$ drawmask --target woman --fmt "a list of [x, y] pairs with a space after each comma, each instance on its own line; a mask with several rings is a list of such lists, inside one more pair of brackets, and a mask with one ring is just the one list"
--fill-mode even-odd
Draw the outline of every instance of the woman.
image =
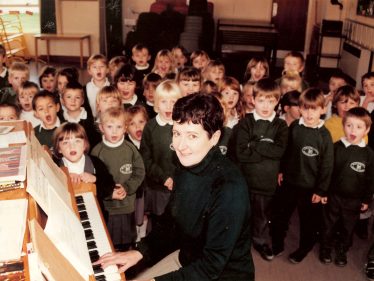
[[172, 115], [174, 120], [172, 145], [179, 160], [179, 166], [174, 176], [174, 187], [170, 203], [158, 222], [153, 225], [153, 229], [149, 236], [139, 244], [139, 249], [121, 253], [112, 253], [104, 255], [96, 264], [100, 264], [104, 267], [114, 264], [120, 265], [120, 270], [124, 271], [141, 260], [148, 264], [169, 255], [154, 266], [137, 276], [139, 280], [254, 280], [254, 269], [250, 251], [249, 204], [247, 187], [244, 179], [235, 165], [222, 155], [217, 146], [223, 125], [223, 111], [218, 100], [210, 95], [195, 94], [181, 98], [175, 104]]

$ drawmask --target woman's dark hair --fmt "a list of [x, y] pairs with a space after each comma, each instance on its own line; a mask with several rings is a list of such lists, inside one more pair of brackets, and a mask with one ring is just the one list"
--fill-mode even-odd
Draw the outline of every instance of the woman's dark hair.
[[178, 99], [174, 106], [173, 111], [172, 117], [174, 121], [183, 124], [187, 122], [190, 122], [194, 124], [201, 124], [206, 132], [207, 131], [209, 138], [218, 130], [222, 130], [224, 121], [224, 116], [223, 109], [220, 103], [217, 98], [211, 95], [207, 95], [199, 93], [197, 94], [189, 95], [185, 97]]

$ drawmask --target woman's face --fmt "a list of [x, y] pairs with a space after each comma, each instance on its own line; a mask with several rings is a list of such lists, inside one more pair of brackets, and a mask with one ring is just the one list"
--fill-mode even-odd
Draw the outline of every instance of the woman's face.
[[172, 143], [177, 155], [179, 160], [183, 166], [187, 167], [192, 166], [199, 163], [207, 154], [213, 146], [217, 144], [220, 136], [220, 131], [216, 131], [210, 139], [207, 132], [201, 124], [194, 124], [190, 122], [185, 123], [181, 124], [174, 121], [173, 128], [173, 134]]

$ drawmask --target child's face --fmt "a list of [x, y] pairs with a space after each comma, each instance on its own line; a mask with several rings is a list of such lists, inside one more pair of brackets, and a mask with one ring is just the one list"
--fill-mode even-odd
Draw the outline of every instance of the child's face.
[[297, 81], [283, 80], [280, 87], [282, 96], [286, 93], [295, 90], [299, 90], [300, 85], [299, 84]]
[[41, 78], [41, 86], [44, 90], [48, 90], [48, 91], [53, 93], [55, 89], [55, 76], [54, 76], [51, 74], [47, 75], [49, 76], [45, 76]]
[[133, 52], [132, 59], [135, 63], [138, 66], [142, 67], [146, 66], [149, 60], [150, 60], [150, 56], [148, 50], [144, 48], [145, 49], [140, 50], [136, 50]]
[[134, 81], [121, 81], [117, 82], [117, 88], [121, 95], [122, 101], [128, 101], [132, 99], [135, 93], [136, 82]]
[[142, 112], [139, 112], [134, 115], [129, 123], [127, 128], [127, 132], [131, 137], [132, 138], [138, 141], [141, 141], [143, 130], [145, 125], [147, 121]]
[[75, 112], [79, 112], [81, 107], [82, 106], [84, 102], [83, 95], [82, 91], [78, 89], [66, 89], [62, 96], [62, 98], [61, 100], [64, 106], [66, 107], [67, 111], [72, 113]]
[[257, 81], [261, 79], [265, 76], [266, 70], [266, 69], [263, 64], [264, 63], [258, 62], [255, 66], [250, 69], [251, 76], [251, 80], [253, 81]]
[[35, 111], [35, 116], [40, 119], [43, 123], [44, 126], [48, 129], [52, 129], [54, 126], [57, 120], [57, 114], [59, 110], [59, 104], [56, 104], [52, 97], [39, 97], [36, 102]]
[[108, 70], [107, 66], [104, 61], [98, 60], [91, 64], [88, 70], [89, 73], [92, 77], [94, 81], [98, 81], [100, 82], [105, 80], [108, 72]]
[[170, 72], [170, 71], [172, 64], [171, 60], [166, 56], [163, 56], [159, 57], [156, 63], [156, 68], [160, 75], [161, 76], [163, 76]]
[[3, 65], [6, 61], [6, 56], [4, 55], [0, 55], [0, 69], [2, 69]]
[[344, 79], [336, 77], [331, 77], [329, 81], [329, 91], [333, 93], [335, 93], [338, 88], [347, 84], [346, 83], [344, 80]]
[[255, 97], [253, 101], [255, 108], [256, 113], [261, 117], [263, 118], [267, 118], [271, 117], [274, 112], [275, 106], [277, 105], [278, 101], [275, 97], [271, 96], [265, 96], [260, 94]]
[[144, 91], [143, 94], [147, 101], [151, 103], [154, 103], [154, 97], [155, 87], [151, 85], [149, 86], [145, 88], [144, 87]]
[[75, 163], [77, 163], [82, 157], [86, 148], [86, 144], [85, 140], [81, 138], [77, 138], [71, 134], [72, 135], [66, 135], [63, 140], [61, 140], [58, 144], [58, 152], [62, 154], [68, 161]]
[[105, 96], [100, 98], [98, 103], [97, 106], [97, 111], [99, 112], [103, 112], [110, 108], [116, 107], [120, 107], [121, 104], [119, 100], [116, 98], [112, 96]]
[[192, 61], [192, 65], [196, 68], [201, 70], [205, 69], [205, 68], [209, 62], [207, 57], [203, 55], [201, 55], [197, 57]]
[[0, 110], [0, 121], [9, 121], [18, 120], [17, 114], [16, 110], [12, 107], [11, 106], [7, 106], [5, 107], [1, 107]]
[[27, 89], [23, 89], [19, 95], [19, 102], [22, 109], [22, 110], [27, 111], [27, 112], [32, 111], [32, 102], [33, 98], [36, 94], [38, 90], [35, 88], [31, 88]]
[[293, 120], [299, 119], [301, 115], [300, 111], [300, 107], [297, 105], [292, 105], [290, 106], [285, 106], [285, 108], [284, 108], [287, 115], [291, 117], [292, 121]]
[[182, 92], [182, 96], [186, 96], [200, 91], [200, 87], [201, 87], [200, 81], [185, 80], [181, 80], [179, 83], [179, 86]]
[[115, 144], [122, 140], [123, 137], [126, 131], [125, 122], [124, 118], [118, 118], [116, 119], [112, 118], [100, 124], [100, 128], [104, 136], [105, 140], [113, 144]]
[[372, 96], [373, 98], [374, 94], [374, 77], [369, 79], [364, 79], [363, 84], [363, 89], [366, 96]]
[[358, 118], [354, 117], [348, 117], [343, 125], [345, 135], [348, 141], [352, 144], [356, 145], [360, 143], [362, 139], [366, 136], [370, 129], [366, 127], [366, 125], [364, 121]]
[[65, 90], [66, 84], [67, 86], [68, 81], [67, 77], [62, 75], [58, 75], [57, 80], [57, 89], [59, 94], [61, 95]]
[[254, 110], [253, 95], [253, 87], [245, 87], [243, 91], [243, 99], [246, 107], [246, 111], [248, 112], [252, 112]]
[[351, 98], [347, 98], [343, 97], [343, 98], [339, 100], [336, 104], [336, 105], [338, 116], [343, 118], [344, 117], [346, 112], [350, 109], [354, 107], [356, 107], [360, 105], [352, 99]]
[[10, 73], [8, 80], [9, 82], [12, 86], [15, 91], [19, 91], [18, 90], [22, 83], [28, 80], [28, 76], [27, 72], [23, 71], [13, 71], [11, 75]]
[[210, 67], [207, 72], [207, 80], [213, 81], [214, 82], [218, 85], [219, 85], [223, 78], [225, 73], [223, 69], [219, 67]]
[[173, 52], [174, 61], [176, 65], [177, 68], [183, 67], [187, 62], [187, 58], [186, 58], [181, 50], [182, 49], [175, 49]]
[[298, 71], [299, 73], [303, 71], [304, 67], [303, 63], [302, 62], [299, 58], [290, 56], [287, 56], [284, 60], [284, 70], [287, 71]]
[[227, 109], [234, 109], [236, 106], [239, 100], [239, 92], [230, 88], [231, 87], [226, 87], [221, 91], [222, 101], [225, 105], [226, 105]]
[[305, 125], [308, 127], [316, 127], [320, 122], [320, 116], [325, 113], [325, 108], [320, 106], [312, 107], [307, 108], [303, 106], [300, 107], [301, 116], [303, 117]]
[[174, 98], [164, 97], [158, 100], [158, 112], [160, 115], [161, 119], [165, 121], [166, 122], [168, 122], [172, 120], [172, 115], [173, 107], [177, 100], [177, 99]]

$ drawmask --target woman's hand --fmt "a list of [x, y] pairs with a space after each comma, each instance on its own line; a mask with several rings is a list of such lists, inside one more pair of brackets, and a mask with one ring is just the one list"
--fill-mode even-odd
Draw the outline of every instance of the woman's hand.
[[168, 190], [172, 190], [173, 188], [173, 180], [170, 176], [169, 179], [168, 177], [164, 184], [164, 186], [168, 188]]
[[322, 197], [316, 194], [313, 194], [312, 199], [312, 203], [317, 203], [321, 202]]
[[143, 256], [139, 251], [133, 250], [129, 250], [131, 251], [124, 252], [108, 253], [102, 256], [99, 260], [92, 264], [96, 265], [100, 264], [102, 268], [106, 268], [107, 266], [114, 265], [118, 265], [119, 267], [119, 272], [124, 272], [129, 268], [133, 266], [139, 262], [143, 257]]
[[96, 176], [95, 176], [92, 174], [85, 172], [83, 172], [80, 176], [80, 180], [86, 183], [95, 183], [96, 181]]

